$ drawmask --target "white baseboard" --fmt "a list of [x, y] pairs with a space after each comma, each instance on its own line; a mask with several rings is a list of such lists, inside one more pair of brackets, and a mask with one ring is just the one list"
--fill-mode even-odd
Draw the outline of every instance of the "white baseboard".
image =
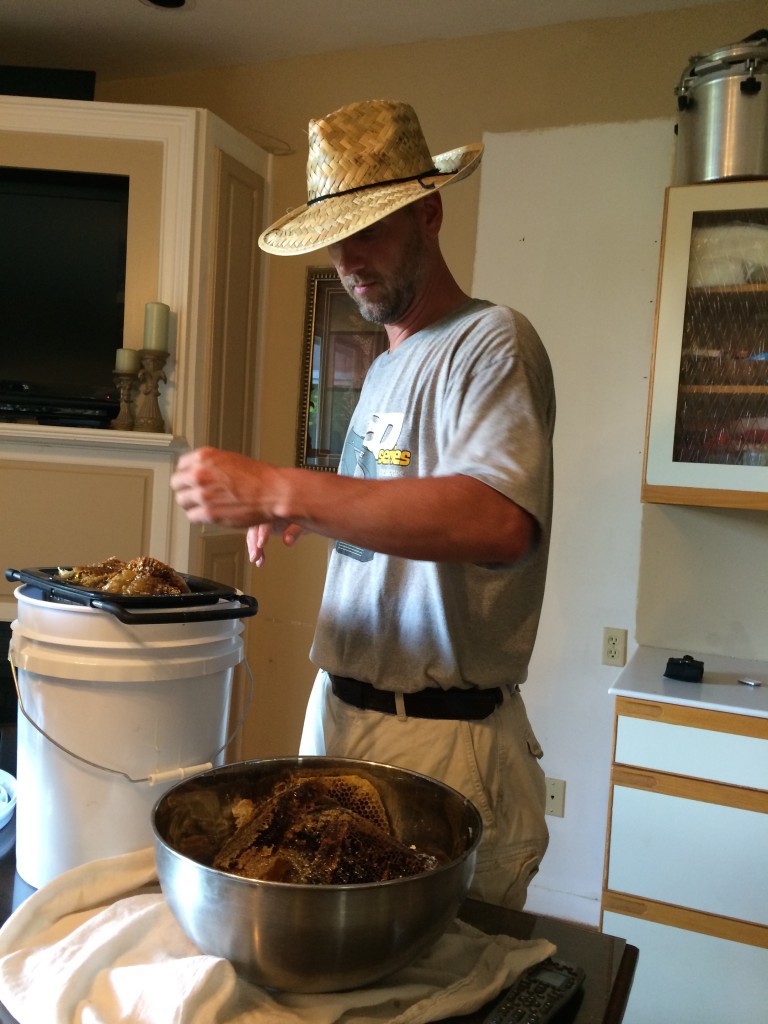
[[528, 891], [528, 897], [524, 909], [529, 912], [557, 917], [594, 927], [598, 927], [600, 918], [600, 904], [598, 900], [585, 897], [574, 894], [561, 892], [540, 887], [531, 886]]

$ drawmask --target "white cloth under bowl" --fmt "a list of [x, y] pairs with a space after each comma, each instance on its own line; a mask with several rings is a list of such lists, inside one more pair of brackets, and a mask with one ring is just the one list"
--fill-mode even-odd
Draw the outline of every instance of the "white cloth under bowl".
[[506, 936], [490, 936], [458, 920], [425, 956], [375, 985], [350, 992], [312, 995], [269, 992], [240, 978], [227, 960], [201, 954], [183, 933], [159, 890], [153, 849], [88, 863], [55, 879], [28, 898], [0, 929], [0, 1000], [20, 1024], [310, 1024], [422, 1024], [476, 1011], [508, 985], [523, 971], [556, 951], [547, 940], [522, 941]]

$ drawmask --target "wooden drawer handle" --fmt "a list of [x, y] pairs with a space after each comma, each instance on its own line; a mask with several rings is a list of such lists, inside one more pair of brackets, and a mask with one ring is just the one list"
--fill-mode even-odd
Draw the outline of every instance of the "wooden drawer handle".
[[604, 909], [637, 917], [642, 917], [646, 916], [648, 908], [646, 903], [642, 900], [609, 892], [605, 897], [604, 904]]
[[649, 719], [660, 719], [664, 717], [665, 711], [663, 705], [647, 701], [638, 702], [630, 699], [626, 699], [622, 701], [619, 712], [619, 716], [635, 717]]
[[633, 788], [638, 788], [648, 790], [655, 790], [659, 788], [659, 778], [655, 775], [643, 772], [635, 768], [624, 768], [617, 766], [613, 769], [612, 776], [612, 780], [615, 785], [627, 786]]

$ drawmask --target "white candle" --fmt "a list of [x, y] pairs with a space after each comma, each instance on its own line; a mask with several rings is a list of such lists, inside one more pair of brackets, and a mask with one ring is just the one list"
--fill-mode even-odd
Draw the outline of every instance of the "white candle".
[[127, 348], [119, 348], [116, 352], [115, 371], [127, 373], [137, 373], [141, 364], [141, 354], [139, 350]]
[[148, 302], [145, 307], [144, 336], [144, 348], [163, 351], [167, 351], [168, 327], [170, 309], [168, 305], [160, 302]]

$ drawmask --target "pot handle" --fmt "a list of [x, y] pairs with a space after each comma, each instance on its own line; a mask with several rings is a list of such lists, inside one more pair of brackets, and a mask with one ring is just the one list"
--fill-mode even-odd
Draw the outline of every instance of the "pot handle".
[[761, 42], [768, 41], [768, 29], [759, 29], [747, 36], [742, 42]]
[[239, 601], [239, 607], [219, 608], [213, 606], [197, 607], [160, 613], [152, 609], [145, 612], [132, 612], [119, 602], [99, 599], [95, 599], [90, 602], [91, 607], [112, 614], [123, 623], [136, 625], [181, 623], [220, 620], [249, 617], [255, 615], [258, 610], [258, 603], [255, 597], [237, 593], [226, 599]]
[[740, 82], [740, 90], [743, 95], [756, 95], [761, 91], [762, 83], [757, 78], [754, 73], [754, 68], [750, 68], [751, 72], [749, 76]]

